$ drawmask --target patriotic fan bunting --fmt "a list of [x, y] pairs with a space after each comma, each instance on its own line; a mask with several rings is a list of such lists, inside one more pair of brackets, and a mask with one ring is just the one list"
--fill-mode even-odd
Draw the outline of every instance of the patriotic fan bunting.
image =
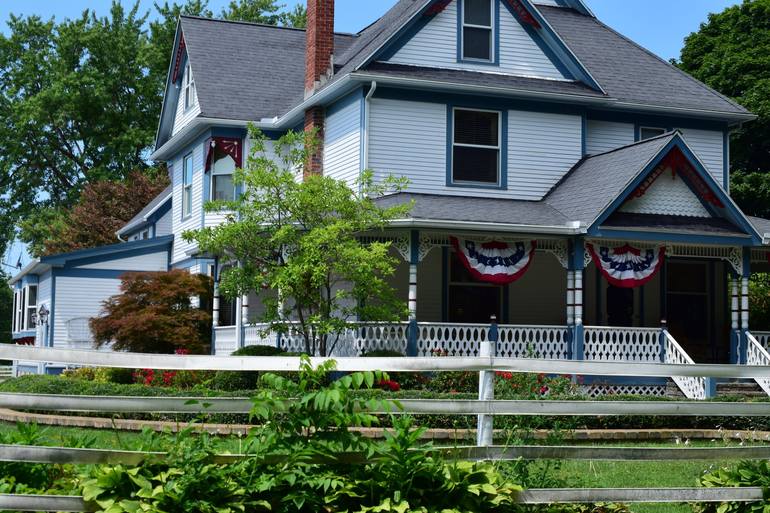
[[609, 283], [617, 287], [628, 288], [633, 288], [641, 286], [650, 281], [656, 274], [664, 262], [665, 254], [665, 246], [654, 249], [641, 250], [628, 245], [616, 248], [601, 247], [595, 247], [591, 244], [586, 244], [594, 263]]
[[450, 237], [451, 242], [460, 260], [473, 277], [481, 281], [502, 285], [509, 284], [519, 279], [527, 270], [532, 261], [537, 241], [508, 243], [494, 241], [490, 242], [481, 242], [465, 239]]

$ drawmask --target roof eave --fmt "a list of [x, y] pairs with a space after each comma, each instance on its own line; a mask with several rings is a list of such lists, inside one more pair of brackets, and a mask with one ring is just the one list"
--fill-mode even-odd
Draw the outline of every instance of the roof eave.
[[408, 228], [415, 227], [452, 230], [489, 231], [512, 233], [555, 235], [572, 236], [588, 233], [586, 228], [578, 223], [559, 225], [531, 225], [508, 223], [483, 222], [416, 218], [394, 219], [389, 223], [389, 227], [398, 228]]

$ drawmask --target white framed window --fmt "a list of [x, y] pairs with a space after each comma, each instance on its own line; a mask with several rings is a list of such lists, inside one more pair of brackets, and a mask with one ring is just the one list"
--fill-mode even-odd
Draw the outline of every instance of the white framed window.
[[192, 201], [193, 163], [193, 156], [191, 152], [183, 158], [183, 180], [182, 203], [182, 215], [183, 219], [191, 216], [192, 212]]
[[656, 137], [665, 134], [667, 129], [658, 127], [640, 127], [640, 141], [642, 141]]
[[186, 111], [197, 103], [197, 98], [195, 84], [192, 74], [191, 66], [188, 61], [185, 67], [183, 79], [184, 108]]
[[37, 285], [29, 285], [27, 292], [27, 301], [25, 313], [25, 328], [29, 330], [36, 328], [36, 318], [38, 295], [38, 289]]
[[494, 34], [494, 0], [463, 0], [461, 14], [461, 54], [462, 60], [474, 60], [486, 62], [494, 62]]
[[217, 146], [214, 150], [213, 165], [211, 169], [210, 200], [215, 201], [232, 201], [235, 197], [235, 185], [233, 180], [233, 176], [236, 168], [236, 162], [231, 156]]
[[38, 297], [38, 285], [28, 285], [14, 292], [12, 328], [12, 332], [20, 332], [35, 329], [36, 325], [36, 317]]
[[452, 130], [452, 153], [451, 184], [476, 184], [488, 186], [501, 185], [501, 151], [502, 113], [498, 111], [476, 110], [454, 108], [452, 112], [453, 117]]

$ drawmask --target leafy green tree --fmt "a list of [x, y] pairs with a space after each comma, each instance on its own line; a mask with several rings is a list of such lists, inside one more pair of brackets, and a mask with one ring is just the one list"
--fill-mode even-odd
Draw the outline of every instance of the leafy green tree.
[[70, 208], [45, 211], [51, 215], [44, 224], [34, 221], [23, 221], [21, 227], [27, 233], [36, 233], [27, 249], [35, 257], [67, 252], [99, 246], [117, 243], [116, 231], [121, 228], [149, 203], [154, 198], [166, 188], [169, 182], [167, 174], [160, 170], [150, 170], [144, 173], [134, 172], [126, 180], [114, 181], [105, 180], [87, 184], [75, 205]]
[[296, 27], [306, 27], [306, 10], [304, 5], [298, 4], [290, 11], [285, 11], [285, 5], [276, 4], [275, 0], [234, 0], [229, 3], [227, 8], [223, 9], [220, 16], [224, 19], [240, 21], [248, 21], [273, 25], [282, 25]]
[[13, 304], [13, 290], [8, 286], [7, 281], [9, 277], [4, 271], [0, 270], [0, 343], [12, 343], [11, 325]]
[[746, 214], [766, 218], [770, 218], [770, 163], [768, 166], [768, 172], [763, 172], [747, 173], [738, 171], [731, 174], [731, 185], [730, 194], [740, 206]]
[[[275, 159], [266, 154], [266, 138], [258, 131], [252, 129], [253, 147], [245, 169], [237, 171], [235, 178], [246, 192], [233, 202], [208, 204], [207, 210], [228, 213], [228, 221], [222, 225], [184, 234], [186, 239], [196, 241], [202, 251], [226, 257], [239, 264], [224, 273], [221, 290], [231, 297], [271, 288], [281, 294], [261, 294], [266, 311], [263, 319], [274, 331], [285, 333], [294, 330], [305, 339], [305, 351], [328, 356], [334, 348], [340, 334], [352, 326], [351, 320], [378, 321], [397, 320], [404, 312], [404, 306], [386, 280], [395, 271], [396, 261], [389, 253], [389, 242], [364, 242], [357, 236], [362, 233], [382, 230], [390, 220], [407, 214], [409, 205], [381, 209], [371, 200], [389, 191], [403, 189], [406, 180], [389, 178], [381, 184], [374, 184], [371, 174], [365, 173], [358, 186], [352, 189], [344, 182], [325, 176], [311, 175], [301, 182], [295, 177], [317, 144], [315, 136], [291, 132], [274, 143]], [[291, 326], [287, 319], [297, 320]]]
[[[758, 116], [757, 120], [747, 124], [733, 135], [731, 150], [732, 168], [745, 174], [735, 174], [736, 194], [739, 204], [749, 212], [759, 215], [770, 215], [769, 203], [761, 204], [770, 185], [770, 179], [765, 174], [770, 172], [770, 56], [770, 0], [745, 0], [742, 4], [730, 7], [717, 14], [710, 14], [707, 22], [701, 25], [700, 30], [686, 38], [680, 60], [676, 63], [679, 67], [718, 91], [743, 105]], [[758, 194], [752, 194], [751, 188], [740, 188], [749, 183], [762, 187]]]
[[[87, 184], [99, 181], [126, 179], [131, 172], [147, 170], [150, 166], [145, 159], [153, 143], [162, 102], [179, 14], [213, 16], [206, 0], [187, 0], [184, 4], [171, 3], [155, 4], [156, 17], [148, 23], [149, 12], [141, 12], [137, 1], [125, 9], [119, 0], [113, 0], [109, 15], [100, 16], [88, 9], [78, 18], [59, 22], [35, 16], [11, 16], [6, 34], [0, 34], [0, 207], [0, 254], [16, 235], [14, 227], [27, 220], [19, 237], [26, 242], [41, 245], [46, 236], [48, 223], [60, 224], [62, 211], [74, 205]], [[220, 14], [225, 18], [265, 23], [302, 24], [302, 10], [287, 11], [274, 0], [238, 0]]]

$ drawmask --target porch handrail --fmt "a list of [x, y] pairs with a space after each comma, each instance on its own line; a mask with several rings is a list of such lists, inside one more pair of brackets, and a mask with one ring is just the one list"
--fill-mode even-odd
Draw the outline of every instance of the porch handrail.
[[770, 331], [751, 331], [753, 336], [765, 350], [770, 351]]
[[[747, 350], [747, 365], [754, 366], [760, 365], [765, 366], [770, 365], [770, 354], [762, 345], [752, 333], [747, 332], [746, 335], [748, 343]], [[755, 378], [755, 380], [765, 393], [770, 396], [770, 379], [766, 378]]]
[[[669, 364], [678, 364], [695, 365], [694, 361], [667, 330], [662, 330], [664, 349], [664, 363]], [[672, 379], [685, 395], [689, 399], [705, 399], [707, 396], [707, 380], [703, 377], [695, 377], [671, 376]]]

